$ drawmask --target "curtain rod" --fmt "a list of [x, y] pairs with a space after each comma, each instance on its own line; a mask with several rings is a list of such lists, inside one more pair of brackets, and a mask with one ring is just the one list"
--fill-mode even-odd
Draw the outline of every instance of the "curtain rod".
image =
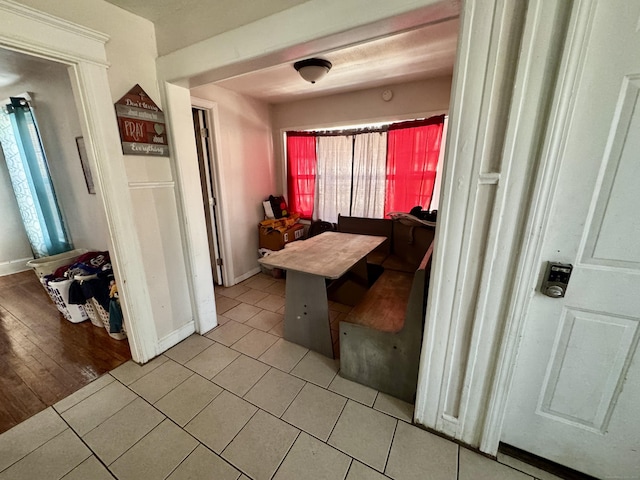
[[418, 127], [430, 125], [444, 122], [445, 115], [438, 115], [423, 119], [419, 119], [392, 123], [376, 127], [367, 127], [336, 130], [295, 131], [286, 131], [287, 136], [308, 136], [312, 137], [329, 136], [343, 136], [356, 135], [370, 133], [383, 133], [392, 130]]

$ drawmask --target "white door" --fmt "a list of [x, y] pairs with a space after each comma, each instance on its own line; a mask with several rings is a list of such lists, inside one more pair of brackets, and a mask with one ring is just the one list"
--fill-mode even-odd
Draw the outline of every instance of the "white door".
[[573, 264], [574, 268], [565, 298], [550, 298], [540, 293], [540, 281], [532, 290], [505, 419], [501, 441], [558, 463], [599, 478], [640, 479], [640, 352], [638, 348], [640, 312], [640, 48], [640, 0], [602, 0], [596, 3], [576, 1], [576, 5], [594, 5], [592, 21], [587, 31], [583, 70], [580, 74], [559, 157], [560, 167], [553, 192], [539, 257], [541, 276], [547, 260]]

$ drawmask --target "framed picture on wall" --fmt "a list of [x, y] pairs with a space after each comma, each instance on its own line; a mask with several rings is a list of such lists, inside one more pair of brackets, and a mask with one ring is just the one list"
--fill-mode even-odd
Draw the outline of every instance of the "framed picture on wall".
[[84, 140], [83, 137], [76, 137], [76, 142], [83, 171], [89, 195], [90, 194], [95, 194], [95, 188], [90, 168]]

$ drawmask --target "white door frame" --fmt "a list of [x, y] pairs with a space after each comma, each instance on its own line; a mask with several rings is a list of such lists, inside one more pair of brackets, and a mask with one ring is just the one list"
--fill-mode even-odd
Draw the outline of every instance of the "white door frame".
[[181, 236], [189, 286], [195, 330], [197, 333], [204, 334], [218, 325], [215, 301], [214, 284], [210, 263], [210, 255], [204, 208], [202, 198], [198, 158], [194, 135], [190, 93], [188, 89], [165, 82], [160, 90], [169, 126], [170, 146], [173, 160], [172, 167], [177, 187], [176, 196], [181, 224]]
[[481, 450], [485, 451], [496, 450], [499, 442], [509, 394], [514, 378], [515, 367], [526, 315], [534, 290], [538, 283], [542, 261], [541, 255], [544, 235], [546, 231], [553, 198], [562, 161], [562, 154], [569, 125], [570, 114], [574, 107], [574, 95], [583, 67], [587, 45], [588, 34], [595, 14], [597, 0], [579, 0], [574, 7], [567, 34], [562, 62], [559, 69], [558, 80], [550, 114], [547, 121], [549, 134], [544, 140], [539, 156], [540, 164], [535, 186], [532, 194], [521, 249], [522, 253], [518, 265], [514, 283], [516, 287], [508, 305], [508, 318], [512, 319], [506, 324], [502, 338], [486, 423], [486, 433], [482, 439]]
[[214, 195], [217, 201], [216, 209], [218, 228], [217, 232], [220, 252], [223, 262], [222, 269], [224, 284], [226, 286], [231, 286], [235, 277], [233, 274], [233, 260], [231, 252], [231, 246], [232, 242], [230, 232], [228, 209], [226, 207], [226, 201], [229, 197], [221, 181], [222, 157], [219, 140], [221, 135], [218, 108], [218, 103], [191, 96], [191, 105], [206, 112], [209, 131], [209, 146], [212, 157], [210, 160], [213, 165], [212, 186]]
[[107, 76], [108, 63], [104, 46], [110, 37], [96, 31], [44, 14], [37, 10], [6, 0], [0, 0], [0, 47], [64, 64], [69, 66], [70, 77], [89, 159], [105, 210], [112, 246], [111, 257], [118, 280], [122, 306], [133, 360], [143, 363], [158, 355], [157, 338], [140, 247], [135, 225], [114, 109]]
[[[546, 166], [539, 164], [539, 149], [545, 129], [560, 57], [567, 5], [553, 0], [532, 0], [528, 2], [490, 1], [476, 0], [465, 3], [451, 113], [441, 207], [443, 221], [439, 220], [419, 378], [415, 417], [416, 422], [448, 435], [491, 455], [497, 454], [504, 407], [510, 384], [502, 379], [512, 365], [503, 355], [505, 348], [511, 348], [517, 356], [517, 338], [513, 333], [512, 299], [516, 288], [525, 293], [534, 285], [520, 270], [522, 241], [531, 233], [527, 210], [536, 211], [538, 198], [531, 195], [537, 176]], [[501, 125], [498, 118], [508, 119]]]

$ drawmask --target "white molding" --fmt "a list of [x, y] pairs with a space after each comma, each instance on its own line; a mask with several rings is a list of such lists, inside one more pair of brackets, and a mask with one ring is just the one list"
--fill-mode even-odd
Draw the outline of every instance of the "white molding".
[[464, 289], [466, 272], [465, 267], [469, 263], [462, 240], [467, 241], [471, 234], [469, 227], [474, 215], [472, 193], [475, 189], [474, 181], [480, 170], [475, 154], [482, 145], [480, 137], [483, 102], [483, 85], [487, 82], [494, 13], [497, 7], [497, 0], [465, 2], [463, 8], [451, 102], [442, 185], [442, 195], [434, 248], [434, 259], [432, 267], [415, 408], [416, 422], [456, 438], [458, 429], [457, 418], [444, 413], [450, 379], [457, 372], [452, 372], [451, 351], [460, 335], [456, 333], [459, 329], [458, 322], [461, 316], [456, 306]]
[[[53, 59], [59, 62], [71, 64], [81, 61], [98, 65], [108, 66], [104, 44], [109, 40], [109, 36], [69, 21], [49, 15], [27, 6], [8, 0], [0, 0], [0, 45], [11, 50], [19, 51], [43, 58]], [[38, 31], [37, 39], [31, 32]], [[48, 42], [42, 42], [39, 38], [46, 38]]]
[[158, 349], [163, 352], [174, 346], [191, 335], [196, 332], [195, 327], [195, 322], [191, 321], [178, 329], [173, 331], [168, 335], [158, 340]]
[[193, 96], [191, 96], [191, 102], [192, 106], [193, 106], [204, 109], [209, 110], [216, 108], [217, 110], [217, 102], [212, 101]]
[[7, 261], [0, 263], [0, 276], [4, 276], [29, 270], [31, 269], [25, 263], [29, 261], [34, 259], [32, 257], [25, 258]]
[[128, 337], [133, 359], [139, 363], [145, 363], [159, 354], [157, 336], [140, 243], [137, 233], [120, 140], [106, 70], [103, 66], [80, 62], [71, 69], [71, 80], [91, 168], [95, 173], [95, 178], [105, 210], [112, 245], [110, 251], [121, 293], [121, 304], [128, 329]]
[[260, 267], [257, 267], [240, 276], [235, 278], [234, 280], [234, 284], [236, 284], [241, 282], [261, 272], [261, 271]]
[[35, 9], [11, 0], [0, 0], [0, 11], [10, 14], [20, 15], [34, 21], [44, 24], [53, 26], [54, 28], [61, 29], [73, 34], [85, 37], [86, 39], [99, 41], [104, 44], [109, 40], [109, 36], [105, 34], [78, 24], [52, 16]]
[[128, 182], [129, 189], [147, 189], [168, 188], [175, 188], [175, 181], [156, 181], [154, 182]]
[[531, 286], [536, 284], [539, 271], [541, 247], [547, 225], [552, 198], [557, 182], [570, 114], [574, 106], [574, 93], [582, 70], [587, 44], [587, 39], [592, 23], [596, 4], [596, 0], [581, 0], [576, 6], [568, 29], [562, 64], [559, 69], [557, 91], [549, 117], [547, 130], [551, 133], [540, 154], [541, 162], [531, 197], [521, 248], [522, 253], [513, 279], [514, 291], [507, 308], [506, 318], [512, 320], [506, 324], [501, 340], [494, 381], [490, 391], [484, 430], [480, 446], [481, 451], [489, 453], [497, 451], [509, 393], [513, 379], [520, 341], [524, 326], [525, 315], [531, 298]]
[[188, 287], [196, 331], [201, 333], [210, 330], [215, 325], [216, 313], [214, 286], [204, 207], [202, 200], [199, 166], [194, 133], [189, 89], [163, 82], [161, 92], [166, 114], [170, 120], [171, 127], [169, 131], [172, 160], [171, 164], [173, 176], [176, 180], [177, 187], [175, 193], [183, 252], [187, 274]]

